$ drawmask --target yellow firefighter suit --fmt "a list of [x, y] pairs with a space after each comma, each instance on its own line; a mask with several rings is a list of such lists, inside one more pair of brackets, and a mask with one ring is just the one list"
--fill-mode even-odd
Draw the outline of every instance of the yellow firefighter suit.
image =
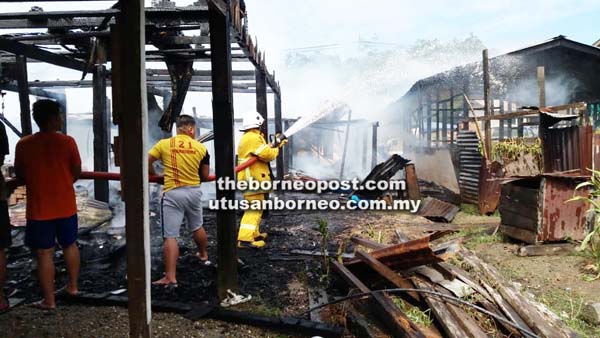
[[[248, 181], [255, 180], [260, 182], [272, 180], [269, 162], [275, 159], [279, 153], [279, 147], [272, 148], [266, 141], [261, 132], [257, 129], [250, 129], [245, 132], [241, 139], [237, 151], [239, 165], [254, 156], [258, 157], [258, 161], [244, 170], [240, 171], [237, 175], [238, 181]], [[249, 209], [244, 212], [241, 222], [238, 235], [238, 241], [243, 242], [250, 242], [255, 246], [259, 247], [264, 246], [264, 241], [260, 240], [261, 235], [259, 228], [263, 211], [261, 210], [251, 210]], [[269, 191], [257, 190], [243, 190], [244, 198], [249, 201], [258, 200], [264, 200], [265, 196]]]

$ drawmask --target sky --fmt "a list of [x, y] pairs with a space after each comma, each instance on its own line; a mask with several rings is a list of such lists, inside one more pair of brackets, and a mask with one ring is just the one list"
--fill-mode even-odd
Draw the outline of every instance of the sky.
[[[381, 0], [374, 2], [358, 0], [246, 0], [250, 33], [257, 38], [259, 48], [265, 52], [269, 69], [276, 71], [284, 93], [284, 117], [296, 117], [304, 114], [344, 85], [325, 78], [335, 77], [331, 69], [314, 69], [310, 77], [305, 78], [286, 68], [285, 57], [288, 52], [309, 47], [327, 45], [334, 46], [326, 52], [344, 58], [353, 57], [358, 40], [375, 42], [389, 49], [404, 49], [421, 39], [446, 42], [473, 34], [481, 40], [493, 56], [514, 50], [561, 35], [589, 45], [600, 39], [600, 31], [592, 26], [600, 20], [600, 1], [594, 0], [561, 1], [557, 0], [513, 0], [491, 1], [456, 0], [452, 1], [432, 0]], [[451, 65], [441, 63], [424, 67], [414, 63], [404, 64], [400, 61], [394, 64], [394, 73], [383, 68], [382, 72], [406, 78], [396, 92], [377, 98], [379, 109], [395, 97], [400, 98], [415, 80], [443, 70]], [[42, 7], [45, 11], [66, 10], [82, 10], [81, 2], [40, 2], [36, 3], [0, 3], [0, 13], [27, 11], [33, 5]], [[80, 73], [46, 65], [30, 65], [29, 80], [78, 79]], [[91, 90], [68, 90], [68, 109], [70, 114], [91, 112]], [[210, 115], [210, 94], [189, 94], [183, 112], [191, 112], [191, 107], [197, 106], [201, 115]], [[234, 97], [236, 113], [254, 109], [254, 97], [250, 94], [241, 94]], [[9, 93], [6, 97], [7, 117], [18, 125], [18, 100], [16, 95]], [[86, 2], [85, 9], [103, 9], [112, 5], [110, 1]], [[345, 88], [345, 97], [356, 97], [358, 92]], [[190, 5], [195, 0], [176, 0], [178, 6]], [[315, 80], [319, 82], [319, 76], [323, 77], [323, 88], [315, 87]], [[368, 106], [373, 104], [366, 98], [356, 105]], [[273, 113], [271, 98], [269, 112]]]

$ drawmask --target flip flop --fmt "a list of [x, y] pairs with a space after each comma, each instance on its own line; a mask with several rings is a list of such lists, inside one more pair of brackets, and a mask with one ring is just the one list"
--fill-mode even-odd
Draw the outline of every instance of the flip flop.
[[200, 263], [204, 266], [208, 266], [206, 267], [212, 266], [212, 262], [211, 261], [207, 259], [208, 260], [200, 260]]
[[44, 300], [41, 300], [30, 304], [31, 307], [42, 311], [48, 311], [48, 312], [57, 310], [56, 309], [56, 307], [49, 307], [49, 306], [44, 304], [43, 301]]
[[165, 283], [157, 281], [151, 283], [153, 284], [151, 285], [156, 286], [162, 286], [166, 289], [174, 289], [178, 287], [178, 285], [177, 283], [173, 283], [169, 282], [170, 283]]

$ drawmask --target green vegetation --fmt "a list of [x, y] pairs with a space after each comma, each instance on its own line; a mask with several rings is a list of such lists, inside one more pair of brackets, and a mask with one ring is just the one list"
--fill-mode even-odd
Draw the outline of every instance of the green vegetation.
[[538, 137], [533, 144], [522, 138], [511, 138], [497, 143], [493, 143], [491, 151], [491, 158], [514, 161], [518, 159], [519, 156], [527, 154], [531, 154], [534, 158], [539, 168], [543, 168], [542, 161], [542, 152], [541, 141]]
[[589, 252], [593, 258], [596, 272], [597, 272], [595, 276], [589, 276], [584, 279], [591, 281], [600, 278], [600, 203], [597, 201], [600, 196], [600, 171], [592, 170], [592, 175], [590, 180], [577, 185], [576, 190], [580, 190], [585, 188], [589, 189], [589, 195], [576, 195], [571, 199], [566, 202], [583, 201], [590, 204], [590, 210], [594, 212], [595, 215], [593, 228], [581, 243], [581, 250], [585, 252]]
[[392, 300], [411, 321], [419, 325], [427, 327], [431, 326], [433, 322], [431, 318], [431, 310], [429, 309], [422, 311], [417, 307], [411, 307], [409, 308], [406, 304], [400, 297], [392, 296]]
[[555, 313], [572, 329], [584, 337], [600, 337], [600, 327], [588, 323], [581, 319], [581, 313], [586, 301], [582, 296], [574, 295], [571, 291], [563, 290], [554, 290], [546, 290], [538, 299], [542, 303]]
[[486, 233], [486, 230], [481, 228], [474, 227], [472, 228], [466, 228], [462, 229], [456, 233], [448, 237], [448, 239], [465, 238], [463, 245], [469, 249], [473, 249], [481, 244], [498, 243], [503, 241], [503, 237], [500, 233], [496, 233], [491, 235]]
[[480, 215], [478, 208], [479, 207], [473, 204], [461, 204], [460, 206], [460, 210], [464, 213], [470, 215]]

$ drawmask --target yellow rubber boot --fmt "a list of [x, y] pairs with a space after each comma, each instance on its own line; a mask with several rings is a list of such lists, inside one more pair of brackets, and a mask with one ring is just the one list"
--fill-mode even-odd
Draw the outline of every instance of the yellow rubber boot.
[[[263, 240], [255, 240], [261, 235], [259, 229], [260, 224], [262, 217], [262, 210], [251, 210], [249, 209], [244, 212], [241, 222], [238, 234], [238, 242], [254, 243], [253, 247], [263, 247], [265, 244]], [[264, 194], [258, 194], [252, 195], [245, 196], [245, 199], [249, 201], [258, 200], [264, 200]]]

